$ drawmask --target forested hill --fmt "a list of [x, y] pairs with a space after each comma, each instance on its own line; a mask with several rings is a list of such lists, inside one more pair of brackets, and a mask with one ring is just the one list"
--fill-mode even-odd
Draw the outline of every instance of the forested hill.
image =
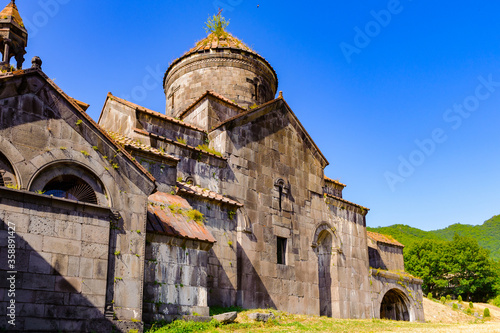
[[450, 226], [444, 229], [432, 231], [425, 231], [405, 225], [395, 225], [387, 227], [372, 228], [368, 227], [367, 230], [384, 234], [392, 235], [398, 241], [405, 245], [410, 245], [412, 242], [425, 239], [444, 240], [451, 241], [455, 233], [459, 235], [476, 239], [481, 247], [489, 250], [493, 259], [500, 261], [500, 214], [488, 220], [481, 225], [474, 226], [470, 225], [456, 224]]

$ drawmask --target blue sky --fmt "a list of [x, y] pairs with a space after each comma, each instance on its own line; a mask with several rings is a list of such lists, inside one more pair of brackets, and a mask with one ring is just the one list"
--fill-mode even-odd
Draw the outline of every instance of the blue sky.
[[[161, 82], [168, 65], [205, 36], [204, 21], [220, 7], [224, 8], [224, 16], [232, 22], [227, 29], [268, 60], [278, 73], [279, 89], [330, 163], [325, 174], [348, 185], [343, 195], [346, 199], [371, 208], [366, 225], [375, 227], [401, 223], [428, 230], [443, 228], [453, 223], [478, 224], [500, 212], [500, 137], [498, 128], [500, 124], [500, 3], [481, 0], [449, 3], [412, 0], [365, 1], [361, 4], [353, 1], [304, 1], [196, 0], [174, 1], [18, 0], [18, 7], [30, 34], [25, 66], [30, 66], [31, 57], [38, 55], [43, 59], [43, 71], [71, 96], [90, 104], [89, 114], [97, 120], [108, 91], [156, 111], [164, 112], [165, 100]], [[2, 7], [10, 1], [1, 0]]]

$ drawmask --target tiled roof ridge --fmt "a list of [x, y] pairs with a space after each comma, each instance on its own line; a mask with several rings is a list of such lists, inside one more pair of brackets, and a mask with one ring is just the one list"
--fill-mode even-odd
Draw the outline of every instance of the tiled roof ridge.
[[324, 176], [325, 181], [331, 182], [339, 185], [344, 187], [344, 189], [347, 185], [344, 184], [337, 180], [332, 179], [326, 176]]
[[131, 107], [137, 111], [145, 113], [150, 115], [176, 124], [196, 131], [206, 133], [206, 131], [200, 128], [188, 123], [184, 122], [183, 121], [166, 115], [149, 109], [141, 106], [132, 102], [126, 100], [113, 95], [111, 92], [108, 92], [107, 98], [118, 102], [124, 105]]
[[113, 139], [126, 147], [130, 147], [130, 148], [149, 153], [169, 159], [178, 162], [181, 160], [174, 156], [164, 152], [158, 149], [142, 143], [129, 137], [119, 133], [108, 131], [108, 133]]
[[378, 233], [369, 231], [367, 231], [367, 236], [372, 239], [378, 242], [394, 245], [401, 247], [404, 247], [404, 245], [399, 242], [392, 236]]
[[4, 75], [0, 76], [0, 78], [20, 76], [26, 74], [37, 73], [54, 89], [69, 103], [77, 110], [80, 115], [102, 134], [116, 149], [123, 153], [124, 156], [131, 162], [145, 175], [153, 182], [157, 181], [150, 173], [127, 152], [123, 150], [119, 144], [113, 139], [109, 136], [107, 132], [94, 121], [75, 101], [72, 97], [69, 96], [46, 75], [42, 70], [35, 68], [30, 68], [30, 69], [14, 71]]
[[221, 159], [225, 161], [227, 160], [225, 157], [217, 155], [199, 148], [173, 140], [164, 136], [149, 132], [146, 131], [141, 129], [135, 128], [134, 131], [141, 134], [150, 136], [159, 140], [167, 142], [171, 144], [177, 145], [182, 147], [200, 152], [216, 158]]
[[238, 108], [242, 110], [247, 110], [238, 104], [220, 94], [219, 94], [212, 90], [208, 90], [204, 93], [192, 103], [183, 111], [178, 115], [181, 119], [197, 104], [201, 101], [207, 96], [210, 95], [222, 101]]
[[185, 193], [201, 197], [207, 199], [225, 203], [231, 205], [239, 207], [243, 207], [244, 205], [238, 202], [227, 197], [207, 189], [201, 188], [197, 186], [188, 184], [188, 183], [177, 181], [178, 192]]
[[366, 211], [369, 211], [370, 209], [361, 205], [354, 203], [342, 198], [335, 196], [331, 194], [325, 193], [324, 195], [330, 198], [335, 199], [344, 203], [357, 207]]

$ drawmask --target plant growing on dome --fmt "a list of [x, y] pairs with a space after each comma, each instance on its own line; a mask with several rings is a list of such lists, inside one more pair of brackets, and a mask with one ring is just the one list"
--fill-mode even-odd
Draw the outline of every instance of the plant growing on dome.
[[223, 17], [221, 15], [222, 10], [220, 9], [218, 14], [213, 16], [211, 19], [210, 16], [205, 24], [206, 25], [205, 29], [208, 35], [212, 33], [219, 38], [224, 37], [226, 37], [227, 33], [225, 29], [229, 24], [229, 20], [227, 20]]

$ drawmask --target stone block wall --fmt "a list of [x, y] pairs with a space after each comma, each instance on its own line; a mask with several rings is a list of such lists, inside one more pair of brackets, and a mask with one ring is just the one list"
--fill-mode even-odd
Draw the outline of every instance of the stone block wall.
[[151, 233], [147, 237], [144, 289], [144, 321], [149, 322], [164, 320], [170, 321], [184, 315], [197, 315], [208, 316], [209, 312], [207, 301], [208, 252], [211, 246], [207, 243], [192, 241]]
[[226, 307], [235, 306], [238, 286], [237, 273], [238, 266], [237, 249], [237, 226], [238, 216], [237, 207], [227, 205], [223, 205], [216, 202], [205, 200], [201, 200], [196, 197], [188, 197], [186, 198], [193, 208], [204, 214], [205, 218], [205, 226], [217, 241], [208, 253], [207, 287], [208, 289], [208, 305]]
[[[0, 319], [0, 327], [9, 331], [13, 329], [21, 331], [87, 331], [111, 328], [111, 322], [104, 318], [108, 264], [108, 250], [110, 233], [109, 222], [111, 211], [101, 207], [19, 191], [0, 188], [0, 245], [2, 249], [0, 256], [1, 283], [0, 288], [2, 315]], [[6, 325], [5, 310], [11, 299], [15, 301], [16, 312], [15, 327]], [[15, 262], [13, 267], [8, 266], [7, 237], [15, 233]], [[16, 277], [13, 297], [8, 296], [12, 286], [7, 283], [7, 275]], [[8, 271], [17, 271], [13, 275]]]
[[[381, 310], [383, 313], [383, 302], [398, 300], [398, 307], [394, 303], [392, 307], [408, 311], [408, 316], [406, 320], [424, 322], [425, 320], [423, 307], [422, 280], [400, 272], [394, 272], [377, 269], [370, 269], [371, 296], [373, 312], [373, 318], [381, 318]], [[384, 299], [387, 296], [393, 296], [388, 298]]]

